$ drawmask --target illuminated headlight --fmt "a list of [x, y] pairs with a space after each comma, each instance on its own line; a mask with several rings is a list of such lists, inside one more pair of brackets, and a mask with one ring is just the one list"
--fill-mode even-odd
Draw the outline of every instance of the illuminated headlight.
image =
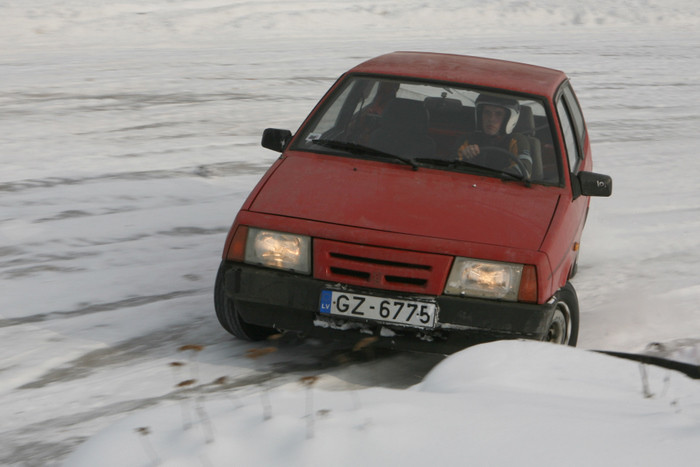
[[289, 270], [309, 275], [311, 269], [310, 252], [311, 239], [307, 236], [254, 228], [250, 227], [248, 233], [245, 250], [245, 262], [280, 269]]
[[457, 257], [450, 272], [444, 293], [450, 295], [458, 295], [482, 298], [498, 299], [510, 301], [517, 301], [523, 269], [523, 265], [479, 260]]

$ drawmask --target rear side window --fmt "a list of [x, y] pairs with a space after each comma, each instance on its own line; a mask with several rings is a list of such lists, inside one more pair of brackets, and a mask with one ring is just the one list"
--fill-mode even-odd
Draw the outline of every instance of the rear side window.
[[575, 174], [584, 156], [584, 143], [586, 136], [586, 129], [582, 112], [573, 91], [567, 83], [562, 90], [557, 102], [557, 111], [561, 124], [565, 142], [570, 171]]
[[579, 148], [582, 149], [583, 142], [585, 139], [586, 128], [585, 127], [583, 115], [577, 100], [571, 88], [568, 86], [564, 88], [563, 97], [565, 101], [574, 125], [574, 129], [579, 143], [580, 144]]
[[573, 123], [563, 99], [560, 98], [557, 104], [557, 110], [565, 143], [569, 166], [569, 170], [573, 173], [577, 169], [580, 156], [578, 146], [574, 132]]

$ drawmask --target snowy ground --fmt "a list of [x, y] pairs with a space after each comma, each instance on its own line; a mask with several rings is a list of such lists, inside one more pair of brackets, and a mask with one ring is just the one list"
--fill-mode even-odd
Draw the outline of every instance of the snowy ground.
[[[295, 128], [340, 73], [366, 58], [394, 50], [423, 50], [472, 54], [528, 62], [564, 70], [571, 77], [588, 121], [597, 171], [614, 176], [614, 197], [593, 200], [576, 281], [582, 310], [579, 348], [639, 352], [653, 341], [677, 345], [673, 357], [700, 364], [700, 203], [698, 199], [700, 96], [700, 9], [694, 0], [640, 1], [441, 1], [169, 1], [18, 0], [0, 3], [0, 163], [0, 465], [58, 464], [74, 452], [67, 465], [93, 465], [116, 453], [132, 455], [120, 465], [163, 463], [230, 465], [232, 455], [240, 464], [349, 465], [471, 460], [476, 464], [524, 464], [552, 464], [568, 456], [599, 465], [693, 465], [699, 454], [700, 414], [698, 383], [665, 371], [648, 369], [649, 397], [645, 397], [640, 365], [588, 352], [518, 342], [481, 345], [446, 360], [421, 383], [440, 356], [389, 353], [367, 360], [315, 343], [285, 343], [274, 353], [252, 360], [246, 352], [266, 346], [235, 342], [220, 328], [213, 313], [212, 287], [227, 229], [243, 199], [276, 154], [258, 146], [263, 127]], [[306, 404], [312, 400], [315, 423], [310, 439]], [[306, 390], [300, 377], [321, 376]], [[185, 345], [204, 345], [200, 352], [177, 350]], [[174, 387], [189, 378], [198, 380], [193, 386]], [[269, 397], [272, 419], [262, 417]], [[137, 427], [149, 427], [151, 435], [136, 434]], [[417, 437], [438, 452], [421, 449]], [[185, 431], [186, 417], [198, 422]], [[466, 437], [472, 450], [463, 452]]]

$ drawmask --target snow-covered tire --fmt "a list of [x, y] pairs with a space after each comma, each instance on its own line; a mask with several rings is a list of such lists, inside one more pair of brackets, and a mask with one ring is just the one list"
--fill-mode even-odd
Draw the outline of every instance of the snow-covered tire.
[[544, 340], [550, 342], [563, 345], [576, 346], [578, 337], [579, 323], [579, 307], [577, 295], [570, 281], [556, 293], [555, 311], [549, 326], [547, 335]]
[[236, 310], [233, 301], [227, 297], [224, 291], [224, 276], [225, 268], [223, 262], [218, 271], [215, 282], [214, 301], [216, 314], [219, 322], [225, 330], [237, 338], [250, 341], [258, 341], [263, 340], [276, 332], [275, 329], [253, 325], [245, 322], [240, 316]]

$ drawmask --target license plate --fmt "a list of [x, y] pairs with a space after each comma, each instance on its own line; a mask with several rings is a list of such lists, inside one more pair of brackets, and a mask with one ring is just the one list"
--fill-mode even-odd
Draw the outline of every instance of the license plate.
[[321, 292], [320, 310], [322, 314], [364, 319], [413, 326], [429, 328], [434, 327], [436, 311], [436, 303], [397, 299], [393, 299], [335, 291], [325, 290]]

